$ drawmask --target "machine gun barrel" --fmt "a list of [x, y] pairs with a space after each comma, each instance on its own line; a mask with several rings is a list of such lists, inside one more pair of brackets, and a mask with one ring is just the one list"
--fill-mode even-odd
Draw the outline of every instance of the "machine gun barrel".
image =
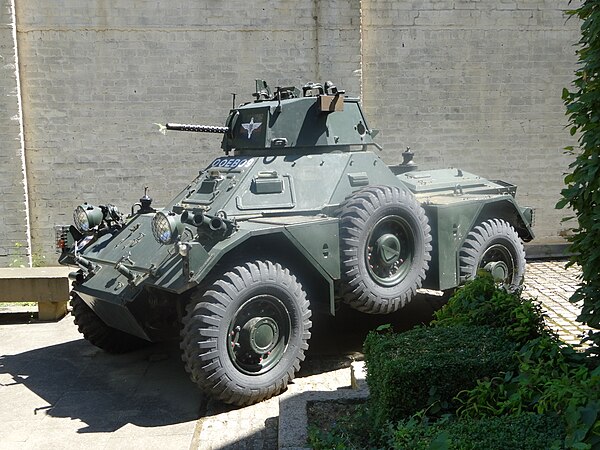
[[224, 134], [229, 131], [229, 127], [215, 126], [208, 126], [202, 125], [188, 124], [166, 123], [166, 130], [183, 131], [197, 132], [218, 133]]

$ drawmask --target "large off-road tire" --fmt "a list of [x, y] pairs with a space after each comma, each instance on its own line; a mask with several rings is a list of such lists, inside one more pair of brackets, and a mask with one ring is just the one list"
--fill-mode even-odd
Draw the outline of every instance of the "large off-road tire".
[[110, 353], [118, 354], [128, 352], [142, 348], [150, 344], [148, 341], [116, 329], [109, 326], [97, 316], [91, 308], [73, 291], [71, 297], [72, 314], [74, 317], [74, 322], [78, 327], [79, 332], [83, 334], [84, 338], [94, 345]]
[[415, 197], [407, 188], [392, 186], [369, 186], [351, 195], [342, 205], [340, 215], [341, 261], [341, 295], [344, 301], [353, 308], [366, 313], [383, 314], [393, 312], [406, 305], [414, 296], [422, 284], [429, 266], [431, 247], [431, 239], [430, 227], [424, 210]]
[[255, 261], [234, 267], [224, 274], [205, 291], [193, 294], [183, 319], [182, 340], [182, 358], [193, 381], [212, 396], [227, 403], [243, 406], [264, 400], [282, 392], [298, 370], [308, 347], [311, 325], [309, 304], [302, 286], [287, 269], [270, 261]]
[[489, 219], [474, 227], [469, 233], [459, 252], [460, 270], [460, 281], [463, 283], [475, 277], [479, 269], [489, 270], [499, 283], [509, 286], [518, 287], [523, 283], [525, 268], [525, 252], [519, 235], [511, 225], [502, 219]]

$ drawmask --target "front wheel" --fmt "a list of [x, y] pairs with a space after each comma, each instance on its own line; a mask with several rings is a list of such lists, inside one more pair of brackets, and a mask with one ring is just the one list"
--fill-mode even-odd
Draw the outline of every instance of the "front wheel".
[[282, 392], [298, 370], [308, 347], [311, 325], [309, 303], [301, 285], [287, 269], [270, 261], [255, 261], [234, 267], [206, 290], [193, 295], [183, 320], [182, 339], [182, 358], [193, 381], [213, 396], [227, 403], [243, 406], [264, 400]]

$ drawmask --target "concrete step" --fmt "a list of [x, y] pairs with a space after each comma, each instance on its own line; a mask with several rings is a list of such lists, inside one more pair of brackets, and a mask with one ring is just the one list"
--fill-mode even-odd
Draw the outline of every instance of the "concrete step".
[[[298, 384], [290, 385], [285, 393], [280, 396], [279, 405], [279, 415], [278, 448], [289, 450], [307, 450], [308, 424], [307, 407], [309, 403], [314, 402], [349, 400], [359, 400], [366, 399], [369, 394], [366, 378], [366, 369], [363, 361], [353, 361], [349, 367], [332, 372], [328, 372], [309, 377], [312, 380], [302, 379]], [[313, 384], [314, 388], [307, 390], [307, 384]]]

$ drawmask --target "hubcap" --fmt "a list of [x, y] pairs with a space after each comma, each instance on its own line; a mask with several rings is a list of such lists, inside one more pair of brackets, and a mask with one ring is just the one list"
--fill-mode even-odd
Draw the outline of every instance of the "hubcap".
[[506, 246], [499, 244], [494, 244], [485, 250], [480, 262], [479, 267], [491, 273], [497, 283], [505, 284], [508, 285], [513, 283], [516, 269], [516, 264], [512, 254]]
[[487, 264], [484, 269], [491, 273], [495, 281], [500, 282], [505, 282], [509, 275], [509, 270], [507, 265], [502, 261], [492, 262]]
[[239, 371], [248, 375], [260, 375], [274, 368], [284, 355], [291, 333], [291, 321], [289, 313], [286, 307], [277, 297], [269, 295], [262, 295], [251, 298], [237, 309], [230, 323], [227, 338], [227, 347], [230, 360]]
[[266, 353], [272, 350], [279, 338], [279, 329], [277, 323], [271, 317], [257, 317], [251, 319], [243, 326], [241, 336], [242, 342], [247, 343], [250, 349], [257, 354]]
[[375, 244], [375, 248], [382, 263], [388, 266], [392, 265], [399, 260], [400, 252], [400, 242], [398, 238], [392, 234], [388, 233], [378, 238]]
[[414, 236], [410, 226], [401, 216], [386, 216], [375, 225], [368, 239], [365, 256], [367, 269], [372, 279], [377, 283], [385, 287], [395, 286], [405, 278], [410, 271], [414, 255]]

